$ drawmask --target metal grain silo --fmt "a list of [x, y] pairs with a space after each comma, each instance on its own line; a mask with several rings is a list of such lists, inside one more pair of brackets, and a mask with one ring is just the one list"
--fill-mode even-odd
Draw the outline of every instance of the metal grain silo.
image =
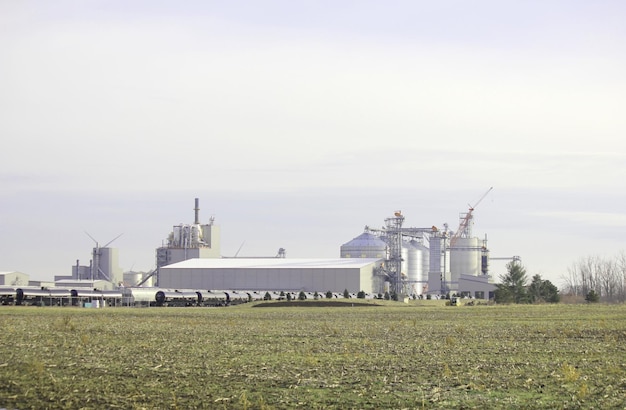
[[418, 241], [412, 240], [410, 243], [414, 249], [414, 255], [416, 266], [416, 271], [415, 275], [416, 287], [415, 285], [416, 294], [420, 295], [426, 293], [428, 286], [428, 274], [430, 267], [429, 261], [430, 251], [429, 249]]
[[125, 272], [123, 273], [124, 283], [125, 286], [130, 287], [137, 286], [137, 284], [141, 281], [143, 277], [143, 273], [139, 272], [129, 271], [130, 272]]
[[386, 257], [387, 245], [383, 240], [372, 234], [364, 231], [364, 233], [341, 246], [340, 251], [340, 258], [379, 258], [381, 259]]
[[458, 279], [461, 274], [468, 275], [477, 276], [481, 274], [481, 256], [482, 256], [480, 243], [477, 237], [471, 238], [458, 238], [451, 248], [450, 257], [450, 267], [453, 282], [458, 282]]
[[414, 244], [413, 242], [405, 242], [403, 245], [403, 260], [404, 258], [403, 266], [407, 267], [403, 269], [407, 276], [407, 281], [409, 282], [412, 293], [417, 293], [417, 287], [414, 286], [419, 280], [421, 268], [421, 253]]

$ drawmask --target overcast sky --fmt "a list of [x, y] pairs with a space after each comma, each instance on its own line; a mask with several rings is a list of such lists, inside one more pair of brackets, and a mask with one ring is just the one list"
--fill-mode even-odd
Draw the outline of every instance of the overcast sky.
[[123, 270], [151, 270], [155, 264], [155, 251], [176, 223], [193, 223], [194, 197], [200, 198], [201, 223], [213, 216], [222, 231], [222, 254], [246, 256], [272, 256], [283, 246], [289, 257], [338, 258], [340, 246], [362, 233], [364, 225], [379, 227], [396, 210], [403, 210], [406, 227], [459, 226], [459, 215], [494, 186], [475, 211], [474, 235], [488, 238], [492, 256], [520, 255], [529, 275], [539, 274], [559, 285], [569, 266], [588, 256], [614, 257], [626, 249], [626, 3], [620, 0], [462, 1], [153, 1], [22, 1], [0, 1], [0, 271], [19, 270], [38, 280], [69, 274], [77, 259], [88, 266], [93, 244], [86, 231], [103, 245], [122, 233], [110, 246], [118, 247]]

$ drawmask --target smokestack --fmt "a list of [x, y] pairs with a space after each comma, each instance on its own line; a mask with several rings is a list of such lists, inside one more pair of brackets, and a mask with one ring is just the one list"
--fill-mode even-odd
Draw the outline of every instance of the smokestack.
[[199, 199], [197, 198], [195, 198], [195, 209], [194, 207], [195, 215], [195, 220], [194, 224], [199, 224]]

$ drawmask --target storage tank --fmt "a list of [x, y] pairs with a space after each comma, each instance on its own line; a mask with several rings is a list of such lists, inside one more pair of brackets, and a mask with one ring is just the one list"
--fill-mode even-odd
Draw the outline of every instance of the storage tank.
[[450, 267], [453, 282], [458, 282], [458, 279], [461, 274], [476, 276], [481, 275], [482, 257], [482, 250], [478, 237], [472, 238], [458, 238], [452, 248], [451, 246], [450, 259]]
[[342, 245], [340, 249], [340, 258], [378, 258], [382, 259], [386, 257], [387, 245], [383, 240], [372, 234], [367, 232], [365, 232], [348, 242]]
[[[407, 279], [412, 294], [418, 294], [418, 287], [417, 285], [420, 280], [422, 265], [422, 256], [421, 251], [415, 245], [416, 241], [412, 241], [403, 243], [403, 260], [404, 258], [403, 266], [407, 266], [404, 270], [407, 275]], [[406, 253], [406, 259], [404, 256]]]
[[183, 229], [182, 225], [178, 225], [180, 226], [174, 226], [171, 234], [170, 235], [170, 241], [169, 246], [176, 247], [181, 247], [182, 240], [183, 234]]
[[128, 287], [132, 287], [137, 286], [137, 284], [141, 281], [143, 277], [143, 273], [139, 272], [129, 271], [130, 272], [125, 272], [123, 273], [123, 277], [124, 285]]
[[400, 270], [403, 275], [404, 278], [407, 279], [409, 265], [408, 267], [409, 251], [406, 241], [402, 243], [401, 252], [401, 260], [402, 258]]
[[191, 226], [191, 246], [193, 247], [197, 247], [201, 245], [202, 243], [202, 228], [200, 224], [195, 224]]
[[417, 268], [416, 279], [417, 283], [415, 287], [418, 295], [426, 293], [428, 286], [428, 273], [430, 268], [429, 259], [429, 248], [425, 246], [417, 240], [411, 240], [410, 243], [415, 249], [417, 261]]

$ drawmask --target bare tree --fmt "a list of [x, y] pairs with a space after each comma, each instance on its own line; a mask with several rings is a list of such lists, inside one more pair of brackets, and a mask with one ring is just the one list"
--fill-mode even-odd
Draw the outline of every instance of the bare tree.
[[562, 278], [564, 285], [566, 294], [585, 296], [592, 290], [605, 302], [626, 302], [626, 253], [623, 252], [615, 258], [610, 259], [597, 256], [588, 256], [571, 265], [566, 276]]
[[623, 250], [617, 257], [615, 262], [616, 276], [616, 297], [618, 302], [622, 303], [626, 302], [626, 254]]
[[560, 279], [564, 282], [564, 293], [567, 294], [577, 296], [583, 295], [579, 272], [576, 264], [572, 264], [568, 269], [568, 274]]

